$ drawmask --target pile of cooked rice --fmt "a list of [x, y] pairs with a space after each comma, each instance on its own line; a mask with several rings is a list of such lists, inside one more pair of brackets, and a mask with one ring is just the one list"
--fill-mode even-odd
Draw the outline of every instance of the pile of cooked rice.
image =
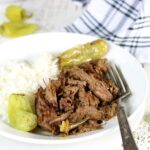
[[39, 86], [45, 87], [45, 84], [48, 83], [49, 78], [53, 79], [57, 77], [58, 71], [57, 59], [48, 54], [44, 54], [41, 56], [39, 56], [34, 59], [29, 61], [17, 60], [9, 61], [3, 65], [0, 66], [0, 116], [1, 116], [3, 120], [7, 121], [7, 112], [8, 96], [13, 93], [23, 93], [28, 95], [32, 94], [36, 92]]

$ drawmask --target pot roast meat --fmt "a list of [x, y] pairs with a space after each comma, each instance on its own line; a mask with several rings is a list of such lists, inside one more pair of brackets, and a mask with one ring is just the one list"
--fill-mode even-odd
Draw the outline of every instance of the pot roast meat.
[[82, 107], [81, 110], [83, 113], [84, 115], [85, 113], [86, 117], [89, 117], [90, 119], [97, 120], [101, 120], [102, 119], [102, 115], [98, 109], [92, 106], [84, 106], [86, 107]]
[[92, 130], [96, 130], [101, 128], [100, 124], [96, 121], [94, 120], [89, 120], [89, 121], [78, 128], [78, 133], [82, 133], [91, 131], [91, 129], [92, 127]]
[[92, 74], [88, 74], [83, 70], [82, 69], [75, 67], [77, 68], [74, 68], [70, 69], [70, 75], [75, 78], [79, 79], [83, 81], [86, 81], [90, 90], [99, 98], [102, 100], [107, 101], [111, 101], [113, 98], [113, 96], [108, 89], [109, 89], [108, 85], [103, 81], [99, 80], [95, 78], [94, 77]]
[[80, 104], [83, 106], [92, 106], [97, 107], [100, 102], [100, 100], [93, 94], [91, 93], [93, 92], [88, 91], [87, 93], [84, 88], [83, 88], [79, 90], [79, 96]]
[[74, 99], [75, 94], [78, 92], [79, 88], [80, 87], [67, 85], [63, 88], [63, 97], [71, 97], [69, 98]]
[[107, 121], [108, 120], [114, 116], [116, 115], [117, 110], [117, 106], [116, 102], [112, 102], [110, 105], [106, 105], [102, 107], [101, 106], [99, 110], [101, 110], [99, 111], [103, 113], [102, 117], [102, 121], [103, 120]]
[[86, 86], [87, 82], [86, 84], [86, 81], [76, 80], [68, 78], [70, 79], [67, 80], [67, 84], [75, 86], [83, 87]]
[[69, 117], [69, 116], [71, 113], [71, 111], [69, 111], [65, 113], [52, 120], [48, 122], [49, 124], [50, 125], [64, 120]]
[[58, 89], [61, 84], [60, 80], [51, 80], [53, 81], [50, 80], [46, 88], [45, 93], [45, 97], [49, 102], [51, 104], [56, 107], [58, 106], [57, 100], [57, 96], [56, 93]]
[[80, 65], [79, 64], [79, 68], [83, 69], [86, 73], [95, 73], [95, 71], [94, 66], [90, 63], [92, 62], [86, 62], [88, 63], [84, 63]]
[[108, 67], [108, 63], [106, 59], [100, 59], [98, 60], [90, 61], [86, 63], [79, 65], [79, 68], [83, 69], [85, 72], [89, 74], [90, 73], [92, 73], [94, 77], [100, 79], [100, 80], [104, 78], [105, 77], [104, 75], [107, 71]]
[[107, 72], [109, 64], [108, 66], [108, 63], [106, 59], [99, 59], [101, 60], [93, 61], [92, 62], [94, 66], [95, 71], [99, 74], [103, 74], [103, 73]]
[[65, 112], [70, 111], [74, 109], [73, 100], [69, 97], [62, 98], [64, 97], [62, 97], [59, 102], [60, 111], [61, 110]]
[[100, 129], [101, 125], [100, 124], [104, 121], [108, 120], [116, 114], [117, 106], [115, 99], [117, 98], [119, 92], [119, 88], [111, 80], [107, 79], [106, 75], [108, 68], [108, 63], [106, 59], [100, 59], [98, 60], [92, 61], [70, 68], [66, 68], [62, 69], [59, 75], [57, 80], [49, 80], [49, 82], [45, 89], [39, 88], [36, 94], [36, 112], [38, 120], [38, 125], [42, 128], [56, 135], [56, 134], [63, 135], [67, 133], [60, 133], [60, 127], [63, 121], [69, 121], [69, 124], [75, 124], [81, 122], [88, 117], [88, 120], [74, 129], [73, 129], [66, 134], [73, 134], [85, 132], [93, 130]]
[[53, 126], [51, 126], [50, 127], [49, 122], [57, 118], [57, 114], [55, 109], [53, 108], [55, 107], [50, 106], [48, 101], [45, 99], [44, 90], [41, 88], [39, 88], [37, 93], [36, 100], [36, 105], [35, 105], [37, 117], [38, 119], [38, 125], [47, 130], [53, 133], [54, 135], [56, 131], [57, 133], [56, 129], [57, 131], [57, 127]]
[[115, 84], [113, 81], [109, 80], [108, 80], [104, 82], [108, 83], [107, 84], [109, 88], [109, 90], [112, 94], [113, 95], [113, 99], [114, 99], [118, 96], [119, 90], [119, 89]]
[[103, 117], [101, 111], [100, 111], [96, 108], [92, 106], [79, 106], [76, 110], [76, 112], [72, 113], [69, 118], [70, 122], [74, 123], [77, 122], [78, 122], [84, 119], [85, 118], [89, 118], [95, 120], [101, 120]]

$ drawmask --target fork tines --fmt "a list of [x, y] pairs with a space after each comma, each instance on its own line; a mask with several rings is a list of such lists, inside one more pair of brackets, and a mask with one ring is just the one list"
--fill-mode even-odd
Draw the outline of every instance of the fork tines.
[[124, 96], [123, 97], [127, 96], [131, 94], [131, 92], [126, 80], [125, 81], [125, 77], [124, 77], [122, 72], [120, 68], [116, 65], [112, 63], [111, 62], [108, 70], [108, 75], [109, 79], [113, 80], [115, 84], [119, 87], [120, 91], [120, 96]]

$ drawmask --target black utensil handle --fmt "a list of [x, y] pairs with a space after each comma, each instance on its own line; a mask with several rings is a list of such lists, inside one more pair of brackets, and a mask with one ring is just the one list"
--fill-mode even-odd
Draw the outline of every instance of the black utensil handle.
[[124, 108], [125, 107], [119, 106], [118, 107], [117, 115], [120, 129], [123, 143], [124, 150], [138, 150], [138, 149], [135, 142], [130, 128], [129, 125], [126, 114], [125, 113]]

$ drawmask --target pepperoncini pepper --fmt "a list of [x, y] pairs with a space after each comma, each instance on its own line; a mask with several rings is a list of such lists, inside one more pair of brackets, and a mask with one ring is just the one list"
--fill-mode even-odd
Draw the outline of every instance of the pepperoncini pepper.
[[72, 48], [66, 51], [59, 56], [59, 62], [60, 68], [69, 67], [80, 64], [86, 62], [90, 60], [93, 60], [98, 59], [107, 53], [108, 49], [107, 43], [103, 40], [101, 39], [97, 39], [99, 40], [96, 40], [92, 42], [81, 45], [77, 47]]
[[17, 5], [11, 5], [7, 7], [6, 10], [5, 14], [9, 21], [4, 23], [1, 25], [0, 26], [0, 33], [1, 35], [6, 37], [13, 38], [25, 35], [30, 34], [34, 32], [39, 28], [37, 24], [29, 23], [27, 23], [26, 24], [25, 19], [30, 17], [33, 15], [31, 14], [27, 14], [27, 11], [23, 8]]

